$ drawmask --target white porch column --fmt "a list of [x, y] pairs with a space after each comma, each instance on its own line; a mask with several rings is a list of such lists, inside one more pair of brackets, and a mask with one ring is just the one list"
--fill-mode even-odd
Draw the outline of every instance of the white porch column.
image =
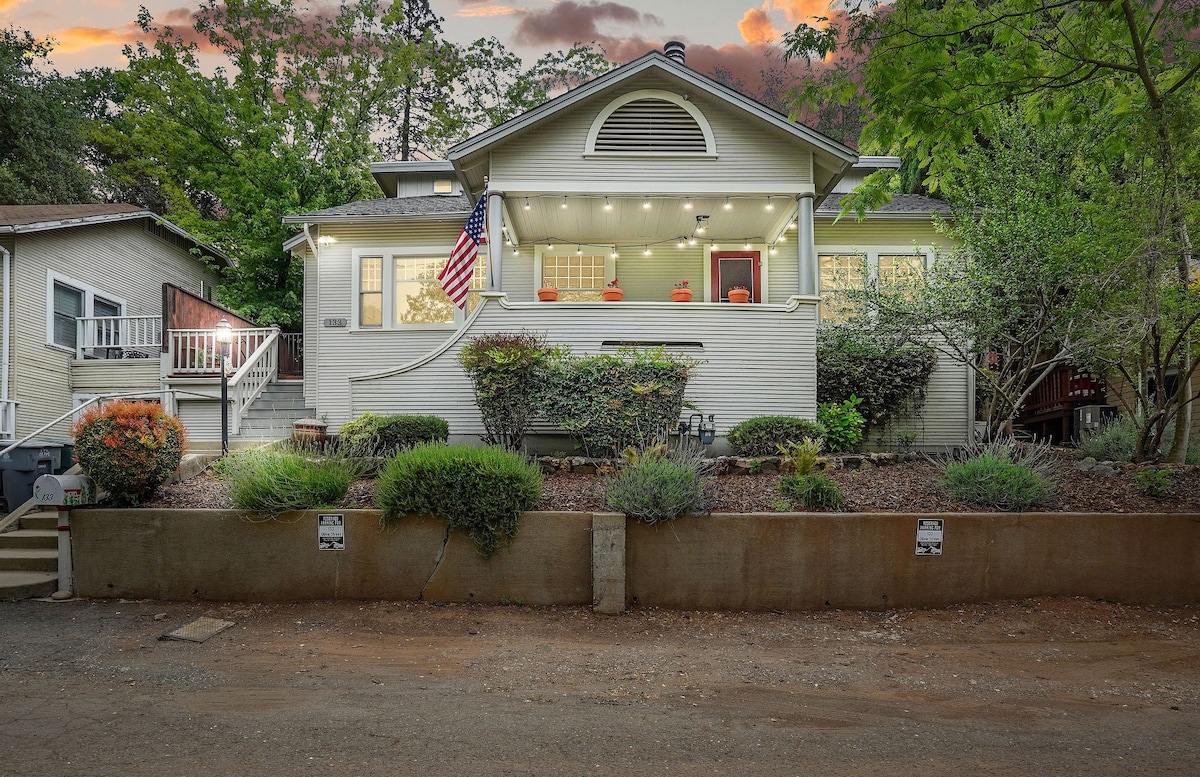
[[502, 284], [502, 258], [504, 245], [503, 228], [503, 210], [504, 192], [489, 189], [487, 193], [488, 198], [487, 207], [487, 243], [488, 247], [487, 258], [487, 291], [500, 291]]
[[814, 193], [807, 192], [797, 195], [798, 213], [797, 220], [798, 266], [799, 281], [798, 286], [798, 293], [804, 295], [813, 295], [817, 293], [817, 263], [815, 247], [814, 208]]

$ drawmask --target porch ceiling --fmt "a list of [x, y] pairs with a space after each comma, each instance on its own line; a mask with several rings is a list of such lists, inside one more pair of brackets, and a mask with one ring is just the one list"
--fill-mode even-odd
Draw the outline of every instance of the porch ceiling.
[[[796, 216], [797, 208], [792, 196], [782, 194], [777, 196], [737, 197], [725, 197], [624, 196], [569, 195], [565, 197], [554, 195], [507, 195], [505, 202], [505, 223], [511, 239], [519, 246], [550, 242], [625, 246], [663, 242], [694, 236], [705, 240], [772, 243]], [[697, 232], [697, 216], [709, 216], [705, 232]]]

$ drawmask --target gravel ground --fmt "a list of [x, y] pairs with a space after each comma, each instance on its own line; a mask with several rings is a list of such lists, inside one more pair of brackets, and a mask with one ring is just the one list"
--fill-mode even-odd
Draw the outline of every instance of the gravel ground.
[[[1133, 465], [1114, 465], [1112, 475], [1074, 469], [1079, 457], [1073, 450], [1056, 451], [1055, 479], [1057, 487], [1053, 501], [1042, 509], [1047, 511], [1160, 513], [1200, 512], [1200, 466], [1162, 467], [1169, 470], [1172, 484], [1168, 497], [1156, 500], [1141, 493], [1135, 474], [1141, 467]], [[843, 512], [947, 512], [980, 511], [980, 507], [945, 494], [939, 484], [943, 464], [929, 460], [921, 460], [863, 470], [837, 469], [829, 474], [843, 486], [848, 499]], [[773, 512], [791, 509], [778, 491], [779, 474], [731, 475], [714, 478], [705, 492], [709, 510], [718, 513]], [[545, 478], [543, 499], [534, 507], [538, 510], [604, 511], [604, 477], [566, 473], [552, 473]], [[227, 508], [232, 506], [221, 484], [206, 474], [163, 488], [149, 507]], [[374, 508], [374, 481], [357, 481], [338, 508]]]
[[[19, 777], [182, 775], [555, 775], [924, 775], [1186, 776], [1200, 772], [1200, 609], [1126, 606], [1080, 599], [1037, 600], [919, 611], [760, 614], [672, 612], [638, 608], [620, 617], [598, 616], [583, 608], [529, 608], [375, 602], [323, 602], [283, 605], [93, 601], [0, 603], [0, 775]], [[202, 644], [158, 640], [158, 636], [201, 615], [225, 619], [236, 625]]]

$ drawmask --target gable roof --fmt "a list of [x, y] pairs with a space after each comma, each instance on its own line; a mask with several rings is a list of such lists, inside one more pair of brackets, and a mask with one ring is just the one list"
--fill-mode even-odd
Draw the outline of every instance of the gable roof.
[[142, 219], [152, 219], [169, 231], [189, 241], [203, 252], [227, 267], [236, 265], [234, 261], [220, 250], [201, 242], [181, 228], [146, 209], [130, 204], [116, 203], [109, 204], [0, 205], [0, 233], [21, 234]]
[[468, 139], [450, 149], [446, 156], [464, 181], [462, 161], [526, 131], [566, 109], [578, 104], [621, 82], [656, 69], [676, 78], [787, 133], [796, 139], [810, 144], [818, 151], [848, 166], [858, 160], [858, 155], [854, 150], [811, 128], [788, 120], [786, 116], [726, 86], [691, 69], [658, 51], [652, 51], [639, 58], [600, 76], [505, 122]]
[[469, 215], [472, 209], [472, 202], [464, 195], [430, 195], [424, 196], [382, 198], [357, 201], [312, 212], [288, 215], [283, 218], [283, 223], [326, 223], [351, 220], [372, 219], [388, 220], [400, 217], [410, 217], [452, 215]]
[[[907, 218], [922, 217], [927, 218], [932, 214], [947, 217], [951, 215], [950, 206], [943, 200], [916, 194], [896, 194], [877, 209], [868, 211], [865, 218]], [[842, 198], [847, 195], [843, 193], [835, 193], [826, 198], [817, 209], [815, 213], [816, 217], [826, 217], [837, 216], [840, 212]]]

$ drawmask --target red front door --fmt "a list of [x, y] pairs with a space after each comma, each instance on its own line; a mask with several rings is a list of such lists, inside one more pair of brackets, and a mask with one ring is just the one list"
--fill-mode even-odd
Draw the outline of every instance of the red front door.
[[728, 302], [728, 288], [735, 286], [743, 286], [751, 291], [750, 301], [755, 303], [760, 302], [761, 284], [761, 259], [759, 251], [714, 251], [711, 255], [711, 288], [710, 301]]

